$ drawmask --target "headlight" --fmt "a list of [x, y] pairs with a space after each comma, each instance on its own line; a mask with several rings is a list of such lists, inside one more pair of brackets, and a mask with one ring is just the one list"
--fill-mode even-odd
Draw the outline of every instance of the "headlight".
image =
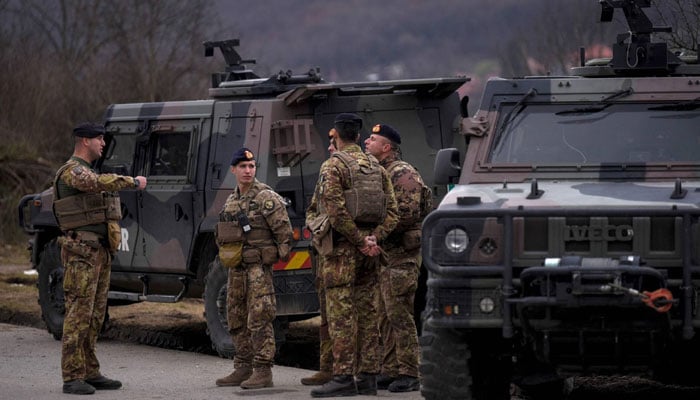
[[458, 228], [453, 228], [446, 233], [445, 240], [445, 245], [448, 250], [453, 253], [460, 253], [464, 251], [467, 247], [469, 243], [469, 238], [465, 230]]

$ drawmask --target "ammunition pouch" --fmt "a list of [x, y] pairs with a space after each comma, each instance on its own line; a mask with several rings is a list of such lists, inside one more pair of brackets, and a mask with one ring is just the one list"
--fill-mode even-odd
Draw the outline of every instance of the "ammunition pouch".
[[88, 259], [93, 258], [99, 248], [103, 247], [102, 238], [97, 234], [93, 232], [83, 231], [68, 231], [65, 236], [61, 236], [56, 240], [62, 250]]
[[102, 223], [106, 222], [110, 220], [119, 221], [122, 216], [119, 196], [106, 192], [99, 193], [83, 193], [54, 201], [54, 213], [61, 230], [66, 231], [84, 226]]
[[309, 230], [312, 232], [312, 244], [320, 256], [324, 256], [329, 255], [333, 249], [333, 236], [331, 233], [331, 225], [330, 220], [327, 215], [321, 215], [308, 223]]
[[215, 237], [216, 235], [216, 241], [219, 246], [226, 243], [236, 243], [244, 241], [243, 229], [235, 222], [218, 222], [216, 226]]
[[226, 268], [236, 268], [241, 264], [242, 260], [242, 253], [243, 245], [241, 241], [236, 243], [224, 243], [219, 245], [219, 260], [222, 266]]
[[272, 242], [272, 232], [268, 229], [262, 229], [254, 226], [245, 236], [247, 241], [252, 243], [255, 241], [265, 241]]
[[244, 250], [243, 249], [242, 258], [244, 264], [260, 264], [262, 260], [261, 253], [260, 249], [256, 248], [249, 248]]
[[278, 249], [277, 246], [268, 246], [260, 248], [261, 258], [262, 264], [269, 265], [276, 263], [279, 259]]

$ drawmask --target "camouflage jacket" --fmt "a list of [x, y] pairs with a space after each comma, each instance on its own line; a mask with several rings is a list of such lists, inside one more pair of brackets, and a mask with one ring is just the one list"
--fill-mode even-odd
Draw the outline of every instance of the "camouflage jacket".
[[[106, 174], [99, 174], [94, 171], [88, 162], [76, 156], [72, 156], [58, 171], [55, 180], [54, 195], [57, 200], [82, 193], [114, 192], [127, 188], [134, 188], [134, 178], [129, 176], [124, 176], [110, 173]], [[106, 224], [97, 224], [78, 228], [77, 230], [91, 231], [104, 236], [107, 232]]]
[[[319, 204], [321, 209], [328, 214], [332, 228], [343, 236], [350, 242], [357, 246], [362, 246], [365, 235], [359, 229], [345, 206], [344, 190], [349, 189], [351, 180], [350, 171], [338, 157], [331, 157], [322, 164], [320, 171], [320, 176], [318, 184]], [[392, 184], [388, 174], [383, 169], [383, 188], [387, 201], [387, 213], [384, 221], [378, 221], [378, 225], [371, 233], [380, 241], [384, 240], [395, 227], [398, 221], [397, 205]], [[370, 155], [364, 154], [358, 144], [352, 144], [340, 150], [349, 154], [361, 164], [368, 165]]]
[[404, 161], [400, 160], [397, 156], [392, 154], [379, 162], [387, 170], [393, 185], [398, 211], [399, 219], [394, 232], [399, 233], [409, 230], [416, 229], [420, 229], [422, 220], [421, 211], [421, 195], [423, 184], [423, 179], [416, 169], [410, 164]]
[[[241, 195], [238, 186], [228, 197], [220, 214], [220, 221], [237, 221], [235, 216], [241, 211], [246, 214], [253, 229], [269, 229], [272, 234], [273, 240], [280, 250], [281, 257], [285, 257], [288, 250], [292, 235], [291, 223], [283, 199], [271, 187], [261, 182], [256, 179], [245, 194]], [[265, 244], [246, 241], [248, 245], [255, 246]]]

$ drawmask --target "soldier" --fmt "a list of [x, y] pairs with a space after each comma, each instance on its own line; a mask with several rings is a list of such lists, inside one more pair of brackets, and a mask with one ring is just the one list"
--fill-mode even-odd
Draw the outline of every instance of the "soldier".
[[74, 394], [91, 394], [98, 390], [112, 390], [121, 388], [121, 382], [108, 378], [101, 374], [95, 350], [97, 339], [105, 318], [110, 278], [112, 255], [117, 251], [121, 237], [121, 229], [118, 222], [121, 218], [120, 200], [117, 191], [128, 188], [145, 189], [148, 180], [142, 176], [132, 177], [113, 174], [97, 174], [90, 164], [101, 157], [105, 144], [104, 138], [105, 130], [104, 126], [92, 123], [83, 123], [76, 126], [73, 131], [75, 140], [73, 156], [56, 172], [53, 186], [54, 196], [54, 215], [64, 235], [58, 238], [61, 249], [61, 259], [64, 266], [63, 286], [65, 298], [65, 314], [62, 338], [62, 353], [61, 362], [63, 382], [63, 393]]
[[377, 256], [382, 252], [378, 244], [393, 230], [398, 219], [393, 189], [388, 175], [373, 156], [364, 154], [358, 144], [362, 120], [356, 114], [342, 113], [335, 118], [334, 127], [338, 150], [321, 165], [318, 187], [320, 212], [329, 216], [332, 248], [322, 261], [322, 281], [326, 295], [326, 311], [333, 352], [333, 379], [322, 386], [311, 391], [311, 397], [351, 396], [359, 394], [376, 395], [376, 376], [379, 371], [379, 336], [377, 304], [379, 297]]
[[393, 185], [399, 212], [398, 224], [385, 241], [383, 247], [388, 256], [388, 265], [383, 265], [380, 269], [380, 326], [383, 350], [382, 368], [377, 383], [379, 389], [387, 389], [392, 392], [404, 392], [418, 390], [420, 385], [418, 380], [419, 348], [416, 325], [414, 319], [414, 297], [418, 285], [421, 225], [427, 207], [421, 207], [424, 184], [422, 178], [415, 168], [400, 158], [401, 135], [390, 125], [380, 124], [373, 126], [371, 136], [364, 141], [366, 151], [376, 157], [389, 174]]
[[[247, 148], [241, 148], [232, 156], [231, 171], [236, 177], [237, 187], [227, 199], [220, 216], [220, 221], [217, 225], [216, 236], [220, 259], [224, 267], [228, 268], [227, 295], [227, 321], [236, 351], [234, 358], [234, 371], [227, 376], [216, 380], [216, 386], [239, 386], [244, 389], [254, 389], [273, 386], [271, 370], [275, 353], [273, 323], [276, 313], [276, 303], [272, 275], [272, 265], [281, 259], [286, 261], [289, 257], [292, 229], [284, 200], [272, 188], [256, 179], [256, 164], [254, 154]], [[231, 251], [232, 247], [236, 257], [224, 256], [224, 250]]]
[[[321, 257], [319, 249], [315, 249], [317, 255], [314, 259], [316, 266], [315, 287], [318, 293], [321, 322], [319, 328], [319, 371], [311, 376], [300, 379], [303, 385], [323, 385], [332, 379], [332, 350], [328, 330], [328, 324], [326, 314], [326, 308], [325, 291], [324, 286], [321, 281]], [[318, 218], [324, 218], [319, 214], [318, 203], [318, 194], [321, 186], [317, 184], [310, 203], [306, 211], [306, 223], [310, 228]], [[335, 132], [332, 128], [329, 134], [330, 142], [328, 148], [329, 155], [331, 155], [336, 151], [335, 138]]]

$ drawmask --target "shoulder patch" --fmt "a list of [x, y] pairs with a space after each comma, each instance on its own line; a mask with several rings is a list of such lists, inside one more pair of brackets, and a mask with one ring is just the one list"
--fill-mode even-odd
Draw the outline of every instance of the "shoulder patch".
[[273, 200], [269, 199], [267, 200], [265, 200], [264, 205], [263, 205], [266, 210], [271, 210], [274, 208], [274, 204]]
[[79, 176], [80, 175], [84, 172], [84, 168], [81, 166], [77, 166], [73, 167], [72, 171], [71, 171], [73, 175]]

